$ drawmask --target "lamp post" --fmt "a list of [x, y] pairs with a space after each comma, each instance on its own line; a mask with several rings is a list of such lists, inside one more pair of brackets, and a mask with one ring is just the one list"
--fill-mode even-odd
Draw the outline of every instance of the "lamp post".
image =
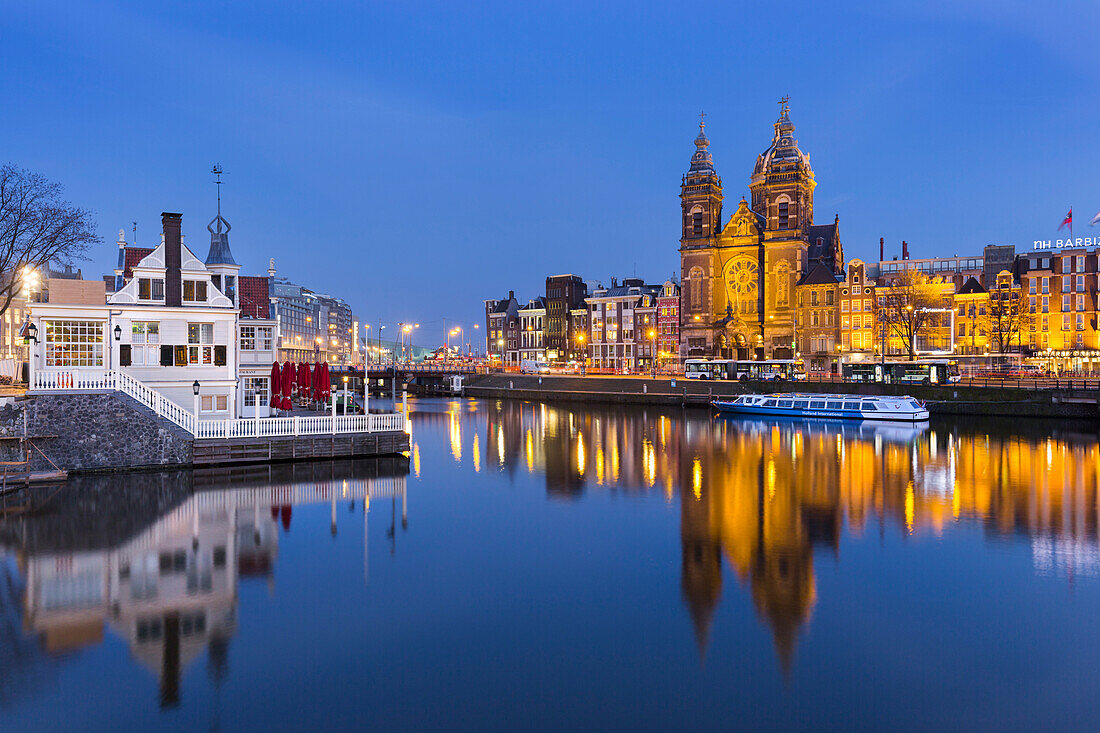
[[194, 400], [194, 412], [196, 423], [196, 431], [198, 426], [199, 412], [199, 396], [201, 387], [199, 382], [196, 378], [192, 385]]
[[343, 414], [347, 416], [348, 410], [348, 403], [349, 395], [348, 386], [349, 378], [346, 374], [342, 377], [343, 387], [343, 394], [342, 398], [343, 404]]
[[652, 377], [655, 381], [657, 378], [657, 329], [652, 327], [649, 331], [649, 343], [650, 341], [649, 358], [650, 366], [652, 366]]

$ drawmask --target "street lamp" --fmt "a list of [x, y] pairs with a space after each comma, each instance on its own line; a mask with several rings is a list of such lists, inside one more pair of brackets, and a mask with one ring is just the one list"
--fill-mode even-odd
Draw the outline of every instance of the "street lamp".
[[194, 400], [194, 412], [196, 423], [196, 431], [198, 426], [197, 423], [199, 416], [199, 403], [200, 383], [196, 378], [192, 385]]
[[120, 326], [116, 324], [113, 331], [116, 342], [120, 341], [121, 337], [122, 330]]
[[651, 341], [651, 355], [652, 377], [656, 379], [657, 372], [656, 349], [656, 329], [649, 329], [648, 335]]

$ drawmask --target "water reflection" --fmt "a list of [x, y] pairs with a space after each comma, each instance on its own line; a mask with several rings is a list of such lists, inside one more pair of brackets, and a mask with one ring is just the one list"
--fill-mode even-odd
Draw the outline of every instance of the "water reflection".
[[461, 461], [465, 444], [488, 465], [509, 474], [523, 471], [542, 474], [549, 499], [574, 501], [588, 491], [659, 493], [680, 504], [681, 589], [701, 655], [705, 655], [713, 620], [724, 590], [723, 565], [727, 564], [770, 628], [780, 665], [789, 670], [799, 635], [818, 601], [813, 558], [819, 550], [838, 557], [842, 536], [862, 537], [871, 525], [896, 528], [904, 538], [937, 537], [957, 523], [976, 523], [994, 537], [1025, 538], [1032, 546], [1035, 570], [1073, 576], [1100, 572], [1097, 490], [1100, 455], [1096, 434], [1038, 424], [1027, 426], [1000, 425], [1000, 433], [959, 423], [918, 427], [885, 424], [710, 418], [704, 414], [498, 401], [480, 402], [461, 420], [470, 403], [455, 401], [442, 405], [420, 404], [415, 420], [423, 425], [445, 420], [454, 461]]
[[0, 628], [24, 630], [4, 635], [17, 643], [0, 674], [4, 689], [25, 687], [43, 665], [43, 656], [26, 642], [32, 637], [49, 657], [101, 643], [106, 629], [126, 642], [134, 659], [159, 679], [160, 706], [173, 707], [179, 704], [181, 672], [204, 650], [208, 650], [209, 675], [216, 684], [225, 677], [229, 642], [237, 630], [237, 604], [239, 584], [250, 579], [273, 585], [280, 535], [291, 531], [294, 507], [312, 504], [331, 505], [331, 536], [338, 532], [337, 504], [349, 506], [364, 529], [363, 582], [368, 578], [367, 522], [372, 502], [384, 501], [393, 514], [388, 532], [392, 538], [399, 510], [403, 527], [407, 525], [406, 458], [238, 469], [78, 477], [50, 501], [49, 512], [15, 522], [0, 523], [0, 546], [15, 556], [18, 575], [0, 584], [20, 592], [0, 594]]

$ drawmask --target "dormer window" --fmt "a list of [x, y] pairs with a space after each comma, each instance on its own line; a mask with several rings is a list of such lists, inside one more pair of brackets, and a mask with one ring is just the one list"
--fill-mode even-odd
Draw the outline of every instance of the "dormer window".
[[138, 300], [163, 300], [165, 296], [164, 293], [164, 280], [152, 278], [138, 278]]
[[190, 302], [207, 302], [207, 284], [205, 281], [191, 280], [184, 280], [183, 285], [183, 300]]

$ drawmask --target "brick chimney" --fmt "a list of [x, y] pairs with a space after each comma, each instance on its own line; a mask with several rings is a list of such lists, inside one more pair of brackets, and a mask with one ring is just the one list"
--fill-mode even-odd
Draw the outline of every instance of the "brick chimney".
[[165, 305], [169, 307], [182, 307], [182, 276], [181, 269], [182, 261], [181, 214], [177, 213], [162, 212], [162, 231], [164, 236], [165, 250], [164, 259], [166, 271], [165, 276]]
[[880, 255], [879, 260], [882, 261], [884, 260], [884, 238], [880, 236]]
[[902, 260], [908, 260], [909, 258], [908, 244], [904, 239], [902, 242]]

